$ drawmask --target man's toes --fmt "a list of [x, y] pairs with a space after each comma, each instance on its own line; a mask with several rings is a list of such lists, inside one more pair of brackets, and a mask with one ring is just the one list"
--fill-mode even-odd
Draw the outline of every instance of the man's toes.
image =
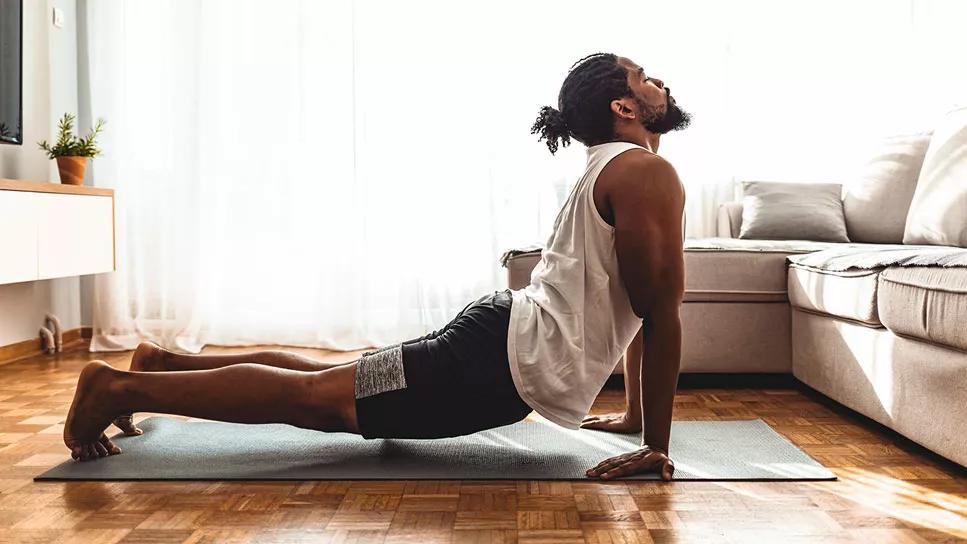
[[106, 448], [101, 442], [96, 442], [94, 445], [95, 450], [98, 457], [105, 457], [109, 454]]
[[99, 441], [105, 448], [109, 455], [113, 455], [121, 453], [121, 449], [115, 444], [103, 433]]
[[139, 428], [134, 424], [132, 415], [124, 415], [116, 418], [113, 423], [117, 427], [127, 436], [137, 436], [143, 434], [143, 430]]

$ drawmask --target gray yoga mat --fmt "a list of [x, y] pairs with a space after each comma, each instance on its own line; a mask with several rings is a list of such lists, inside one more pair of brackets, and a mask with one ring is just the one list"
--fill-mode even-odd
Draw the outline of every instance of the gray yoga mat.
[[[399, 439], [366, 439], [350, 433], [324, 433], [281, 424], [248, 425], [205, 421], [189, 421], [157, 416], [139, 422], [146, 434], [134, 437], [111, 437], [122, 450], [121, 454], [85, 462], [69, 460], [43, 473], [34, 480], [260, 480], [455, 479], [586, 480], [585, 471], [607, 458], [639, 448], [639, 434], [625, 435], [585, 429], [567, 430], [539, 417], [461, 437], [427, 440]], [[739, 421], [675, 421], [673, 425], [670, 449], [676, 465], [675, 480], [833, 480], [835, 476], [760, 420]], [[657, 479], [658, 475], [635, 475], [625, 479]]]

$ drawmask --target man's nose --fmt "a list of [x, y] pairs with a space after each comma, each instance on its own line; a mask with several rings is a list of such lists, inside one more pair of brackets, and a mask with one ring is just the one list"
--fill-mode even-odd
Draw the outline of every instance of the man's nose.
[[660, 88], [664, 88], [664, 82], [661, 80], [657, 78], [651, 78], [654, 83]]

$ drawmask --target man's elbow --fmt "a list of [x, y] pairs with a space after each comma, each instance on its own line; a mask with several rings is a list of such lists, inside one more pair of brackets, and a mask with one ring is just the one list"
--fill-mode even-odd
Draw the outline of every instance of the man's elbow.
[[677, 315], [680, 310], [683, 299], [683, 289], [672, 287], [659, 293], [652, 294], [632, 307], [634, 312], [640, 319], [647, 320], [657, 318], [663, 318], [673, 314]]

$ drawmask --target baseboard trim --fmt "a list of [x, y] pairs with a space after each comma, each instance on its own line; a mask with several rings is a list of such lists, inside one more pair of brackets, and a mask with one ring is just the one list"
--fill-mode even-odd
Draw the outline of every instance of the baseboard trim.
[[[38, 338], [27, 340], [4, 346], [0, 346], [0, 365], [14, 362], [26, 358], [46, 354], [43, 350], [40, 337], [38, 332]], [[62, 332], [62, 343], [65, 350], [70, 346], [78, 342], [87, 342], [92, 336], [92, 327], [81, 327]]]

